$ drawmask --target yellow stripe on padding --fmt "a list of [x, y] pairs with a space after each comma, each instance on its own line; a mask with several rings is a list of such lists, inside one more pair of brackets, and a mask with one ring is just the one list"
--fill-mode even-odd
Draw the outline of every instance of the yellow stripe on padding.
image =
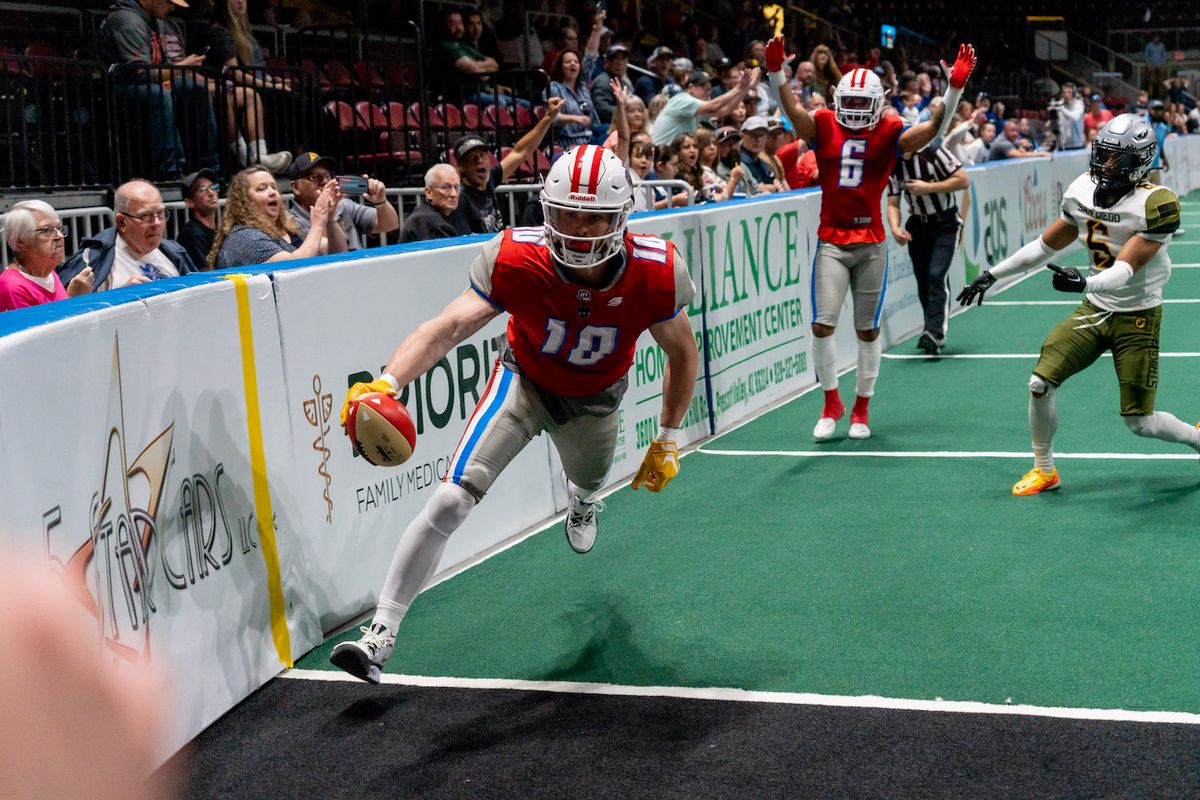
[[279, 560], [274, 529], [274, 519], [265, 460], [248, 287], [245, 274], [227, 276], [235, 285], [248, 429], [250, 458], [252, 470], [256, 520], [261, 547], [268, 574], [268, 588], [272, 632], [278, 658], [288, 668], [293, 667], [293, 663], [281, 581]]

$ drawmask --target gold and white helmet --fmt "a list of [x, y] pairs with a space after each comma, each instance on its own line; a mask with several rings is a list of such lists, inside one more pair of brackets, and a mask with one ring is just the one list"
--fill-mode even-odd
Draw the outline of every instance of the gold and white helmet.
[[880, 121], [886, 102], [886, 92], [878, 76], [872, 70], [857, 68], [843, 76], [834, 90], [834, 101], [837, 118], [840, 124], [848, 128], [854, 129], [871, 128]]
[[[554, 258], [566, 267], [580, 269], [596, 266], [621, 250], [627, 220], [633, 206], [633, 187], [625, 164], [610, 150], [596, 145], [581, 145], [564, 152], [552, 165], [546, 178], [540, 198], [544, 214], [546, 239]], [[610, 220], [605, 233], [591, 238], [565, 234], [559, 228], [560, 214], [574, 211], [610, 214]]]

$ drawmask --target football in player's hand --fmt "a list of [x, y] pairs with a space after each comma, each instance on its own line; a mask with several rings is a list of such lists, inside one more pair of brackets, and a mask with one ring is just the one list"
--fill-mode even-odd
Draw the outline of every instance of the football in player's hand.
[[415, 426], [406, 408], [392, 396], [382, 393], [368, 393], [352, 401], [347, 417], [345, 430], [358, 452], [370, 463], [377, 466], [397, 466], [408, 460], [414, 450], [416, 442]]

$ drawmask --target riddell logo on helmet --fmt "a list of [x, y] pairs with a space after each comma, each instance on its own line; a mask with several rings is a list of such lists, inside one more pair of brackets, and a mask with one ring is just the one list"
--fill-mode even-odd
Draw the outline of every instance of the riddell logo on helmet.
[[593, 194], [586, 194], [570, 193], [567, 199], [581, 201], [594, 201], [598, 198]]

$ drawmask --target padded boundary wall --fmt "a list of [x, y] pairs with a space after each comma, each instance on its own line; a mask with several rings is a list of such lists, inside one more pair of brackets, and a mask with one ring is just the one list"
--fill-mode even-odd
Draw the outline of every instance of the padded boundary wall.
[[[343, 624], [371, 608], [398, 537], [444, 472], [495, 359], [503, 317], [473, 336], [403, 392], [420, 434], [414, 458], [398, 469], [378, 470], [355, 455], [337, 424], [346, 385], [378, 372], [402, 337], [465, 288], [467, 267], [487, 237], [478, 236], [315, 259], [280, 269], [201, 274], [0, 314], [0, 458], [6, 478], [0, 485], [0, 538], [7, 551], [45, 562], [62, 575], [97, 632], [101, 659], [147, 661], [172, 692], [170, 736], [162, 742], [164, 758]], [[810, 277], [820, 196], [813, 191], [640, 215], [630, 222], [635, 233], [672, 239], [685, 254], [699, 291], [689, 314], [702, 352], [702, 372], [686, 421], [686, 443], [694, 443], [815, 382], [810, 352]], [[1034, 236], [1055, 216], [1063, 189], [1087, 167], [1084, 153], [969, 169], [971, 202], [961, 247], [952, 270], [952, 292]], [[482, 506], [450, 541], [439, 570], [452, 568], [563, 510], [566, 500], [559, 464], [546, 436], [538, 438], [499, 480]], [[637, 348], [610, 483], [627, 481], [658, 427], [663, 356], [647, 334]], [[922, 317], [907, 252], [890, 241], [883, 333], [886, 348], [918, 331]], [[1200, 137], [1171, 140], [1169, 183], [1182, 194], [1200, 186]], [[850, 325], [837, 333], [843, 368], [856, 358]]]

